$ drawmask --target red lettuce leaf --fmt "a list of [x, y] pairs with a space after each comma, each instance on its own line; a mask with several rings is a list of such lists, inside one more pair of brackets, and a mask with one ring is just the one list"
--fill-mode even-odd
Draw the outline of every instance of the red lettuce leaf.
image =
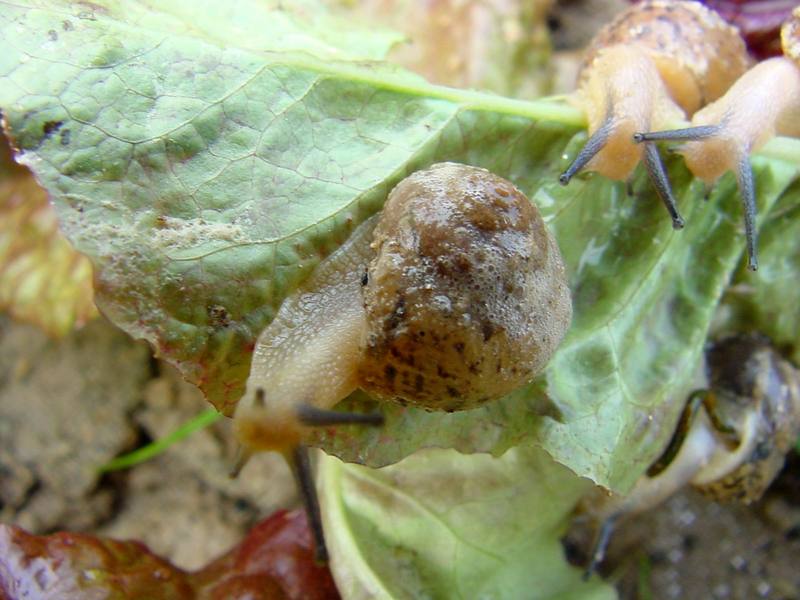
[[339, 598], [329, 570], [314, 563], [311, 538], [304, 513], [300, 511], [279, 511], [257, 525], [240, 544], [199, 571], [188, 573], [152, 553], [144, 544], [134, 541], [118, 541], [80, 533], [61, 532], [45, 536], [34, 536], [15, 526], [0, 524], [0, 600], [14, 600], [18, 598], [68, 598], [76, 600], [157, 598], [167, 600], [180, 599], [215, 600], [245, 598], [253, 600], [331, 600]]

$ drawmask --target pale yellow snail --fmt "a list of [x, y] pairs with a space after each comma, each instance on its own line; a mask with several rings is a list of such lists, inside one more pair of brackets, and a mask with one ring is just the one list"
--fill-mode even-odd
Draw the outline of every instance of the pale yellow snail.
[[595, 171], [606, 177], [620, 181], [628, 179], [642, 158], [656, 190], [666, 207], [676, 230], [684, 225], [656, 148], [650, 144], [638, 145], [633, 140], [634, 133], [666, 127], [691, 115], [701, 107], [721, 96], [736, 79], [745, 72], [750, 63], [745, 45], [737, 30], [715, 13], [698, 2], [645, 1], [631, 6], [598, 33], [588, 47], [578, 78], [577, 100], [587, 113], [589, 140], [558, 180], [565, 186], [581, 169]]
[[765, 337], [753, 334], [729, 337], [711, 345], [705, 354], [708, 388], [692, 394], [682, 415], [675, 435], [662, 455], [626, 496], [594, 495], [584, 503], [584, 510], [602, 523], [591, 559], [589, 573], [602, 561], [613, 528], [618, 519], [652, 509], [688, 483], [717, 501], [740, 501], [748, 504], [760, 498], [784, 464], [785, 457], [800, 435], [800, 371], [780, 356]]
[[653, 131], [658, 125], [639, 130], [635, 137], [636, 141], [680, 140], [686, 142], [677, 151], [684, 156], [687, 166], [695, 176], [711, 184], [729, 170], [735, 172], [744, 206], [750, 270], [757, 269], [757, 246], [755, 190], [749, 156], [777, 134], [792, 136], [800, 136], [800, 5], [782, 28], [781, 37], [784, 56], [770, 59], [760, 62], [738, 79], [724, 96], [695, 113], [691, 121], [692, 127], [667, 131]]
[[285, 300], [274, 320], [257, 339], [246, 391], [234, 414], [234, 429], [246, 456], [257, 451], [278, 451], [288, 459], [301, 486], [320, 560], [325, 560], [325, 546], [305, 443], [310, 427], [353, 423], [381, 424], [381, 416], [337, 412], [330, 409], [358, 387], [377, 399], [445, 411], [466, 410], [502, 396], [534, 378], [547, 363], [571, 321], [571, 302], [560, 252], [536, 208], [512, 183], [481, 168], [444, 162], [413, 174], [394, 187], [381, 213], [362, 224], [341, 248], [320, 264], [303, 286]]

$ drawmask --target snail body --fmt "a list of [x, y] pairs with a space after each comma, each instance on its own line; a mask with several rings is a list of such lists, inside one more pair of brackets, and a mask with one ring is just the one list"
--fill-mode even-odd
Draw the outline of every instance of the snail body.
[[695, 113], [688, 128], [663, 131], [644, 130], [634, 136], [638, 142], [651, 142], [665, 140], [685, 141], [677, 151], [684, 156], [687, 166], [695, 176], [712, 185], [726, 171], [733, 171], [736, 175], [744, 207], [749, 260], [748, 266], [752, 271], [757, 269], [757, 245], [755, 192], [749, 156], [777, 134], [800, 136], [800, 7], [796, 7], [781, 32], [784, 56], [769, 59], [759, 63], [742, 75], [722, 97]]
[[318, 267], [299, 290], [285, 299], [273, 321], [260, 335], [255, 345], [245, 394], [238, 404], [234, 419], [235, 433], [242, 444], [253, 451], [284, 451], [299, 444], [308, 427], [298, 417], [296, 409], [300, 402], [313, 407], [328, 409], [357, 388], [357, 367], [362, 334], [365, 322], [360, 290], [361, 276], [369, 258], [369, 243], [377, 218], [373, 217], [358, 228], [342, 246]]
[[630, 7], [597, 34], [587, 49], [579, 75], [577, 98], [586, 111], [590, 139], [559, 179], [565, 186], [575, 174], [584, 168], [616, 180], [626, 180], [639, 162], [643, 160], [658, 193], [670, 213], [675, 228], [682, 228], [683, 224], [655, 147], [637, 145], [632, 138], [635, 132], [662, 127], [692, 114], [704, 104], [721, 96], [749, 65], [749, 58], [743, 41], [736, 30], [715, 13], [698, 2], [677, 2], [650, 0]]
[[685, 486], [690, 485], [716, 501], [738, 501], [748, 504], [760, 498], [783, 466], [785, 458], [800, 434], [800, 371], [779, 355], [766, 338], [759, 335], [738, 335], [714, 343], [706, 352], [708, 388], [692, 394], [682, 415], [675, 435], [665, 451], [627, 496], [613, 496], [602, 499], [592, 498], [585, 506], [586, 511], [603, 524], [593, 553], [590, 571], [602, 561], [611, 530], [619, 519], [651, 509]]
[[571, 318], [571, 302], [561, 255], [536, 208], [513, 184], [485, 170], [455, 163], [441, 163], [407, 177], [392, 190], [382, 212], [359, 226], [347, 242], [318, 266], [304, 285], [285, 300], [272, 323], [258, 336], [249, 378], [234, 415], [234, 430], [246, 456], [258, 451], [281, 451], [295, 470], [309, 513], [320, 559], [324, 560], [324, 542], [304, 442], [310, 428], [350, 423], [381, 424], [381, 416], [337, 412], [330, 409], [358, 387], [378, 399], [443, 411], [465, 410], [500, 397], [532, 379], [544, 367], [566, 331]]

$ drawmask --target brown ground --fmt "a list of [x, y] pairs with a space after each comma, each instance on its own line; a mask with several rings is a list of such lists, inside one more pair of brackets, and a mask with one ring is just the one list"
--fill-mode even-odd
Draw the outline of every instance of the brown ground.
[[89, 531], [120, 538], [137, 538], [186, 569], [198, 567], [230, 547], [261, 517], [296, 501], [291, 476], [279, 456], [256, 456], [237, 480], [230, 480], [227, 474], [234, 458], [227, 421], [222, 421], [174, 446], [154, 460], [127, 471], [100, 477], [96, 469], [118, 454], [171, 432], [208, 406], [197, 389], [181, 380], [172, 368], [152, 360], [145, 344], [137, 344], [101, 319], [56, 343], [32, 326], [15, 324], [0, 316], [0, 521], [17, 523], [33, 533], [44, 533], [58, 530]]

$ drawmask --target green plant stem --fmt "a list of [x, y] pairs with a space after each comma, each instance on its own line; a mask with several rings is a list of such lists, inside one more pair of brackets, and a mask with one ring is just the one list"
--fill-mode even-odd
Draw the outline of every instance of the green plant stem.
[[115, 458], [99, 468], [99, 472], [109, 472], [129, 468], [153, 458], [165, 451], [172, 445], [181, 441], [193, 433], [206, 427], [217, 421], [222, 415], [213, 408], [209, 408], [164, 437], [124, 455]]
[[646, 555], [642, 555], [639, 560], [639, 564], [637, 574], [637, 579], [638, 597], [642, 600], [653, 600], [653, 594], [650, 582], [652, 567], [649, 557]]

